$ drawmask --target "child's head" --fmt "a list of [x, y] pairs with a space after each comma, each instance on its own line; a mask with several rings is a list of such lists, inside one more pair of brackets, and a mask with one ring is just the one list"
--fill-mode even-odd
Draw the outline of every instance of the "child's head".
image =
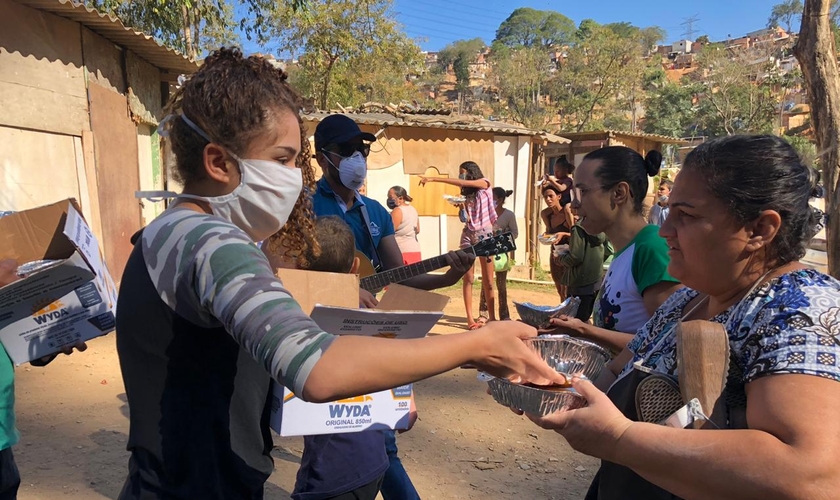
[[573, 164], [568, 161], [566, 155], [562, 155], [555, 161], [554, 166], [554, 177], [562, 179], [570, 176], [574, 173], [575, 167]]
[[339, 216], [325, 216], [315, 219], [314, 228], [315, 239], [318, 243], [321, 251], [319, 256], [308, 255], [306, 260], [310, 263], [305, 269], [315, 271], [342, 273], [357, 273], [360, 260], [355, 255], [355, 241], [353, 233], [349, 226]]
[[513, 190], [506, 190], [500, 187], [493, 187], [493, 197], [497, 207], [503, 206], [506, 199], [513, 194]]

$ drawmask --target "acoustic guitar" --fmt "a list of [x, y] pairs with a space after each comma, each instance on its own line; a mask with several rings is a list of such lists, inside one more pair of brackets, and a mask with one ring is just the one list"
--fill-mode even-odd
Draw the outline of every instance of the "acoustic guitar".
[[[380, 290], [393, 283], [399, 283], [419, 275], [443, 268], [448, 266], [445, 256], [441, 255], [405, 266], [377, 273], [371, 261], [363, 254], [357, 250], [356, 255], [360, 260], [359, 274], [360, 278], [360, 287], [372, 293]], [[491, 257], [516, 250], [515, 241], [511, 232], [489, 236], [470, 247], [463, 249], [466, 253], [471, 253], [477, 257]]]

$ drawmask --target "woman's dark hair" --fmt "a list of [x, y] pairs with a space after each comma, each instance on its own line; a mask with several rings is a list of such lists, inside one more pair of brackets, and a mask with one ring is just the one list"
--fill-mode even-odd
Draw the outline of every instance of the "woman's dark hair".
[[[476, 180], [484, 178], [484, 175], [478, 165], [472, 161], [466, 161], [459, 166], [459, 170], [466, 170], [466, 180]], [[461, 190], [461, 195], [466, 196], [474, 196], [480, 189], [463, 187]]]
[[399, 186], [393, 186], [390, 190], [394, 191], [395, 196], [399, 198], [403, 198], [405, 201], [409, 202], [413, 201], [413, 198], [409, 196], [407, 192], [403, 187]]
[[773, 135], [737, 135], [711, 140], [700, 145], [687, 155], [682, 169], [697, 173], [714, 197], [726, 204], [739, 223], [745, 224], [756, 219], [763, 210], [773, 210], [781, 214], [782, 224], [769, 249], [779, 265], [798, 260], [805, 255], [805, 247], [817, 232], [821, 217], [810, 207], [809, 200], [819, 194], [819, 175], [817, 171], [803, 164], [801, 158], [792, 146], [781, 138]]
[[548, 184], [544, 186], [543, 187], [541, 192], [543, 196], [545, 195], [546, 191], [553, 191], [559, 198], [561, 194], [561, 193], [557, 188], [552, 185]]
[[558, 167], [563, 168], [567, 175], [572, 175], [576, 169], [575, 165], [568, 161], [566, 155], [562, 155], [557, 158], [554, 164], [554, 170], [556, 176], [556, 170]]
[[493, 197], [500, 199], [504, 202], [507, 198], [513, 194], [513, 190], [506, 190], [500, 187], [493, 187]]
[[656, 150], [650, 150], [644, 158], [637, 152], [627, 147], [621, 146], [610, 146], [593, 151], [585, 156], [583, 160], [601, 161], [595, 172], [595, 177], [600, 180], [602, 189], [611, 189], [622, 182], [626, 182], [629, 186], [635, 212], [641, 214], [643, 210], [643, 202], [649, 186], [648, 177], [652, 177], [658, 174], [663, 156]]
[[184, 115], [210, 136], [213, 141], [241, 157], [255, 138], [268, 131], [276, 116], [286, 112], [293, 113], [300, 125], [301, 151], [296, 160], [296, 166], [302, 170], [304, 187], [292, 213], [283, 228], [268, 240], [268, 250], [274, 252], [280, 251], [287, 256], [297, 256], [299, 264], [305, 264], [307, 251], [311, 245], [316, 257], [320, 251], [313, 232], [311, 200], [307, 193], [314, 192], [315, 180], [305, 127], [299, 113], [304, 103], [287, 81], [287, 74], [260, 56], [244, 57], [238, 48], [222, 48], [209, 55], [198, 70], [172, 95], [165, 109], [168, 114], [173, 116], [166, 131], [176, 159], [175, 176], [187, 186], [205, 178], [203, 154], [208, 141], [189, 126], [184, 120]]

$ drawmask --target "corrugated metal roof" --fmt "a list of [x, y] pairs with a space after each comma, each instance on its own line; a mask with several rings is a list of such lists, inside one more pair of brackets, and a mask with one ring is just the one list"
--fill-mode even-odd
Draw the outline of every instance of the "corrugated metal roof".
[[615, 137], [619, 136], [640, 138], [649, 139], [653, 141], [668, 144], [685, 144], [689, 142], [679, 138], [657, 134], [634, 132], [619, 131], [607, 129], [608, 130], [602, 130], [583, 132], [557, 132], [557, 135], [573, 140], [596, 140], [601, 137]]
[[[415, 127], [470, 131], [529, 136], [537, 136], [542, 133], [513, 124], [486, 120], [471, 116], [417, 115], [403, 115], [397, 116], [386, 113], [348, 113], [346, 114], [359, 124], [387, 126]], [[302, 115], [304, 120], [312, 122], [319, 122], [331, 113], [321, 112], [309, 112]]]
[[541, 132], [537, 135], [548, 143], [551, 144], [567, 144], [571, 142], [569, 139], [562, 137], [546, 132]]
[[178, 52], [162, 45], [150, 36], [127, 27], [118, 18], [107, 15], [70, 0], [12, 0], [17, 3], [35, 9], [51, 13], [79, 23], [116, 44], [128, 49], [158, 68], [168, 73], [173, 78], [182, 73], [191, 74], [199, 68], [197, 64]]

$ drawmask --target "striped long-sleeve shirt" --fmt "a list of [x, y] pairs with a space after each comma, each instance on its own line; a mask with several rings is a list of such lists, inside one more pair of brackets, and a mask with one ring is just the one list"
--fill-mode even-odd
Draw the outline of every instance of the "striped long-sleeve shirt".
[[334, 337], [322, 331], [301, 309], [273, 273], [264, 255], [241, 229], [220, 218], [183, 209], [169, 209], [145, 228], [130, 258], [122, 280], [117, 311], [117, 345], [130, 408], [129, 448], [135, 467], [130, 471], [129, 484], [121, 498], [140, 498], [151, 492], [166, 492], [166, 497], [216, 499], [256, 499], [273, 467], [269, 453], [271, 449], [267, 407], [270, 376], [300, 395], [309, 374]]

